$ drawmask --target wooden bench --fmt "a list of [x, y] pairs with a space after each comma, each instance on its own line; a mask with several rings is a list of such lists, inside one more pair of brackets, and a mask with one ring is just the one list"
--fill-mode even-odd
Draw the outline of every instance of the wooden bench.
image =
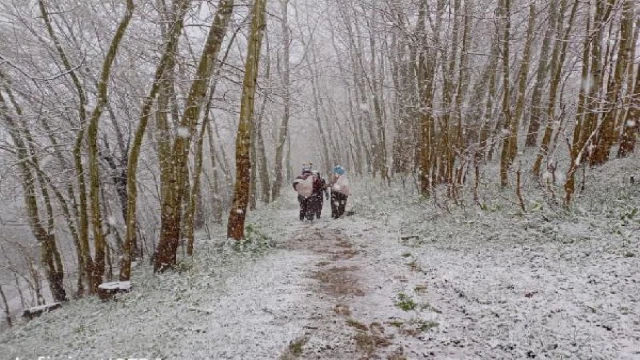
[[106, 300], [112, 298], [114, 294], [122, 293], [126, 293], [130, 291], [132, 287], [130, 281], [120, 281], [114, 282], [102, 283], [98, 288], [98, 295], [100, 299]]
[[22, 317], [26, 318], [26, 319], [30, 320], [41, 315], [43, 313], [52, 311], [61, 307], [62, 307], [62, 303], [55, 303], [42, 305], [30, 308], [23, 311]]

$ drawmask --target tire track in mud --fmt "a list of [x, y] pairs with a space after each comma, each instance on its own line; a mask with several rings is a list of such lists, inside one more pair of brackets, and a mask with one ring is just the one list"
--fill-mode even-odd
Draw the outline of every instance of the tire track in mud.
[[[363, 284], [363, 267], [362, 254], [347, 237], [338, 230], [312, 227], [299, 232], [288, 241], [284, 247], [292, 251], [305, 251], [312, 252], [320, 256], [320, 261], [310, 265], [306, 275], [315, 281], [311, 291], [324, 303], [320, 316], [311, 316], [309, 323], [305, 328], [305, 334], [291, 342], [280, 358], [288, 360], [300, 358], [305, 359], [380, 359], [379, 351], [392, 345], [394, 335], [390, 335], [385, 326], [377, 322], [366, 324], [352, 317], [352, 303], [359, 298], [367, 297], [367, 289]], [[405, 359], [401, 350], [392, 353], [385, 358], [399, 360]]]

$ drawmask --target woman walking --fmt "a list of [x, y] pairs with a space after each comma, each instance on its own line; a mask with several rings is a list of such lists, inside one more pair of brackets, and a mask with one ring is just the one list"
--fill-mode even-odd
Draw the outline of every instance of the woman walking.
[[348, 196], [349, 196], [349, 182], [345, 170], [342, 166], [338, 165], [333, 168], [333, 175], [329, 185], [331, 189], [331, 212], [332, 218], [339, 218], [344, 215]]

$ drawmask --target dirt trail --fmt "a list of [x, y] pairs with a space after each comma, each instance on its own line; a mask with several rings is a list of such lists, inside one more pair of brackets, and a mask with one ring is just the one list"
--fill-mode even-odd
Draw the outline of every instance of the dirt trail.
[[[385, 224], [355, 216], [336, 220], [323, 218], [312, 223], [302, 223], [297, 220], [297, 203], [288, 208], [278, 209], [256, 219], [257, 228], [275, 230], [267, 236], [275, 240], [276, 248], [264, 253], [241, 252], [214, 244], [205, 238], [197, 243], [199, 251], [192, 268], [183, 274], [154, 275], [150, 272], [139, 277], [137, 290], [114, 303], [80, 301], [71, 303], [60, 310], [32, 322], [22, 331], [0, 334], [0, 345], [9, 357], [36, 358], [45, 353], [53, 358], [120, 357], [183, 359], [423, 359], [420, 350], [428, 331], [415, 329], [424, 325], [423, 310], [415, 308], [422, 301], [414, 292], [420, 279], [417, 265], [405, 258], [394, 234], [390, 234]], [[114, 324], [126, 331], [113, 332]], [[400, 300], [399, 294], [408, 294]]]
[[[282, 351], [282, 359], [417, 359], [600, 358], [637, 359], [639, 334], [637, 291], [632, 291], [639, 269], [634, 257], [627, 257], [628, 243], [603, 242], [598, 236], [575, 244], [550, 240], [541, 235], [498, 226], [488, 219], [449, 225], [444, 222], [428, 226], [430, 232], [406, 233], [399, 218], [366, 218], [358, 215], [336, 220], [322, 219], [313, 223], [288, 222], [290, 230], [284, 244], [285, 257], [308, 256], [296, 276], [308, 294], [292, 318], [302, 330], [286, 339], [293, 339]], [[566, 226], [552, 230], [574, 240], [577, 233], [576, 226]]]
[[[379, 321], [371, 321], [371, 315], [378, 316], [387, 313], [372, 288], [379, 290], [383, 287], [377, 283], [384, 278], [371, 265], [377, 262], [366, 245], [355, 243], [339, 229], [329, 227], [320, 223], [306, 226], [287, 241], [284, 248], [294, 252], [312, 252], [317, 255], [319, 260], [314, 264], [308, 264], [305, 275], [314, 280], [310, 289], [319, 300], [318, 313], [309, 317], [304, 335], [291, 342], [281, 355], [281, 359], [406, 359], [402, 345], [397, 343], [398, 337], [411, 336], [411, 332], [402, 332], [400, 328], [404, 322], [396, 321], [393, 325]], [[407, 272], [412, 271], [407, 267]]]

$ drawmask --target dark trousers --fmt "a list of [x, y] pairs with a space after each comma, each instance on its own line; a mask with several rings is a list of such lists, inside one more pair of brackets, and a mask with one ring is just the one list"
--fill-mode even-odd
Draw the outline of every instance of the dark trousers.
[[311, 198], [312, 208], [314, 213], [318, 219], [321, 217], [322, 210], [323, 206], [323, 192], [318, 192], [320, 193], [314, 193]]
[[331, 206], [332, 218], [338, 218], [344, 215], [348, 196], [338, 192], [332, 190], [331, 195]]
[[298, 199], [300, 206], [300, 212], [299, 216], [300, 220], [304, 220], [306, 216], [308, 216], [309, 207], [310, 203], [310, 197], [305, 197], [301, 195], [298, 195]]
[[315, 217], [320, 218], [322, 207], [322, 199], [321, 195], [314, 194], [309, 197], [304, 197], [298, 194], [298, 199], [300, 206], [300, 212], [299, 216], [300, 220], [304, 220], [305, 218], [308, 220], [313, 220]]

